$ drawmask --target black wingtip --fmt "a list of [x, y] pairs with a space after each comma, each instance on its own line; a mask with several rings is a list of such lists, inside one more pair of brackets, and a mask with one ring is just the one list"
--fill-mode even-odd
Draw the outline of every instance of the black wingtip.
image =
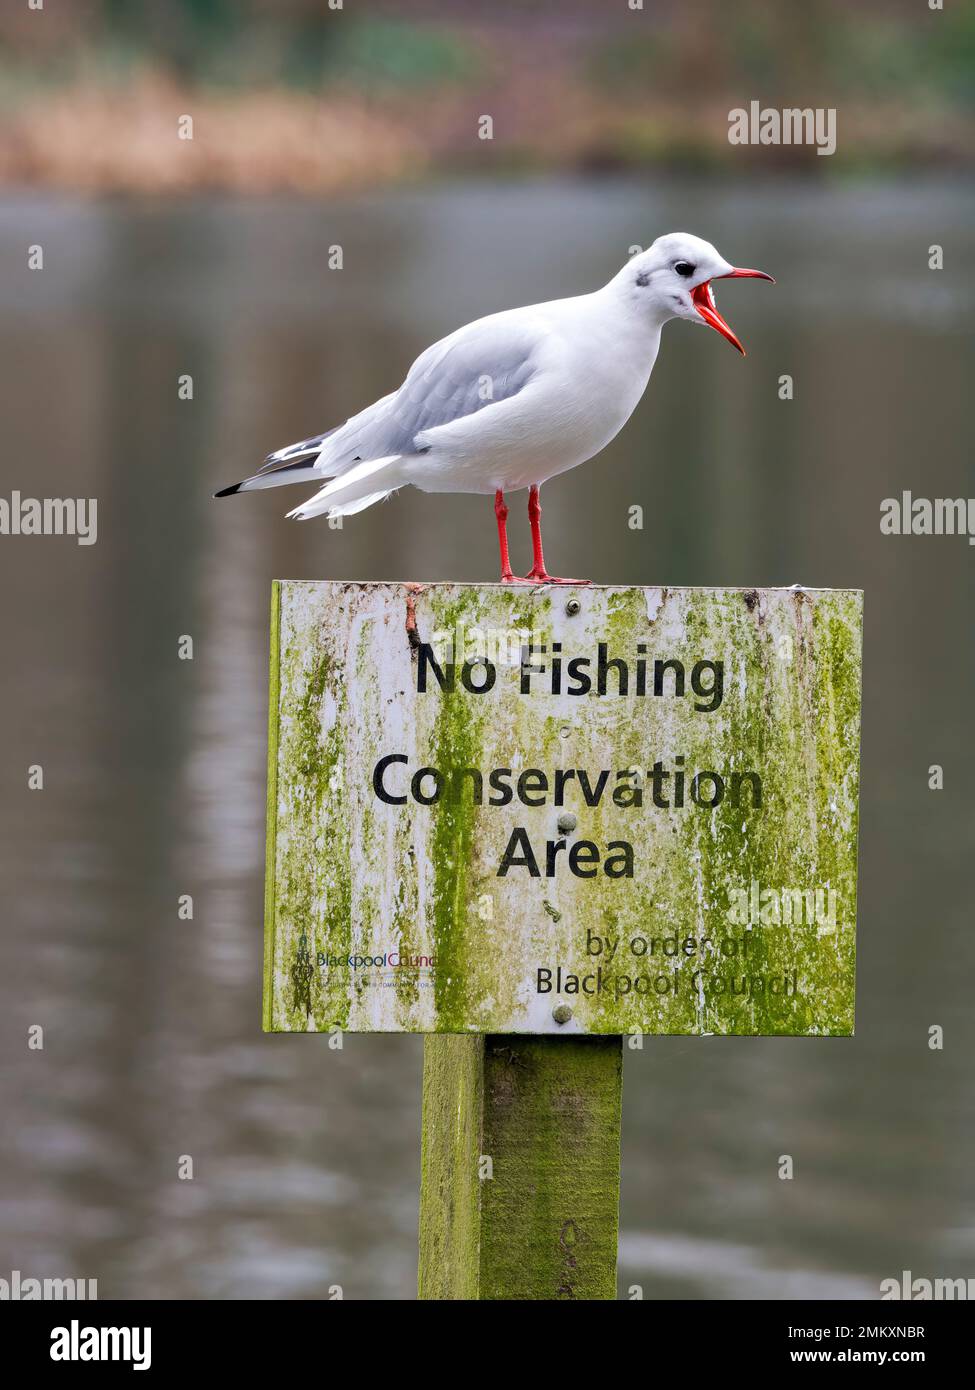
[[236, 483], [216, 492], [212, 495], [214, 499], [233, 495], [239, 492], [241, 488], [241, 483]]

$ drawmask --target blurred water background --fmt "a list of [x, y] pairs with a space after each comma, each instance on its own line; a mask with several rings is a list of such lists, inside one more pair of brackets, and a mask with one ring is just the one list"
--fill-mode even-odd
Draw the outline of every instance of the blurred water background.
[[[876, 1295], [880, 1279], [904, 1269], [970, 1276], [975, 1255], [972, 1218], [972, 550], [963, 537], [882, 537], [879, 502], [902, 491], [953, 497], [972, 493], [967, 391], [972, 374], [972, 195], [944, 182], [842, 186], [617, 179], [444, 186], [334, 202], [87, 203], [54, 195], [6, 199], [0, 253], [10, 267], [30, 240], [48, 247], [44, 274], [7, 271], [0, 298], [7, 491], [99, 497], [98, 544], [8, 536], [0, 546], [4, 626], [2, 856], [0, 1270], [98, 1277], [101, 1296], [318, 1297], [333, 1282], [353, 1296], [410, 1297], [414, 1291], [421, 1050], [419, 1039], [348, 1037], [340, 1053], [315, 1037], [264, 1037], [259, 1033], [268, 597], [272, 577], [493, 579], [497, 562], [490, 499], [403, 494], [334, 530], [285, 522], [282, 491], [213, 502], [209, 495], [276, 446], [330, 424], [387, 391], [424, 344], [478, 313], [598, 285], [636, 242], [677, 226], [707, 234], [733, 259], [772, 270], [778, 286], [725, 286], [719, 301], [750, 350], [743, 361], [715, 335], [670, 324], [648, 394], [627, 429], [599, 459], [547, 486], [545, 504], [552, 563], [608, 583], [857, 585], [866, 595], [858, 1036], [850, 1040], [652, 1039], [626, 1059], [620, 1287], [641, 1282], [648, 1296]], [[950, 249], [944, 273], [925, 269], [933, 229]], [[27, 791], [25, 767], [44, 764], [44, 792]], [[195, 1181], [176, 1181], [178, 1155], [194, 1155]], [[26, 1028], [45, 1026], [44, 1052], [25, 1049]], [[945, 765], [945, 790], [927, 790], [929, 764]], [[344, 271], [328, 271], [327, 247], [347, 247]], [[778, 399], [780, 373], [795, 375], [795, 401]], [[795, 1156], [796, 1180], [777, 1179], [781, 1153]], [[177, 377], [193, 374], [194, 401], [177, 399]], [[527, 533], [517, 505], [516, 550], [527, 563]], [[176, 659], [182, 633], [194, 636], [194, 661]], [[645, 507], [645, 530], [627, 528], [631, 504]], [[945, 1050], [928, 1049], [930, 1025], [944, 1026]], [[176, 917], [181, 893], [194, 897], [193, 921]]]
[[[274, 578], [494, 579], [497, 555], [490, 499], [405, 493], [333, 530], [283, 520], [297, 490], [210, 501], [275, 447], [328, 427], [395, 387], [419, 349], [476, 315], [598, 286], [658, 233], [689, 229], [779, 282], [719, 286], [718, 302], [750, 352], [744, 361], [714, 334], [670, 324], [646, 399], [605, 454], [545, 488], [547, 555], [554, 569], [612, 583], [855, 586], [866, 591], [857, 1037], [853, 1040], [653, 1039], [626, 1055], [620, 1283], [654, 1297], [876, 1297], [885, 1276], [975, 1276], [972, 1063], [973, 550], [963, 537], [882, 537], [882, 498], [970, 496], [975, 242], [970, 96], [959, 79], [975, 46], [971, 10], [938, 15], [903, 5], [647, 4], [639, 33], [601, 4], [466, 4], [466, 27], [431, 0], [405, 29], [382, 2], [327, 31], [317, 4], [89, 1], [0, 19], [0, 336], [4, 495], [98, 497], [98, 539], [0, 537], [4, 655], [0, 697], [0, 1275], [97, 1277], [101, 1297], [320, 1298], [337, 1282], [348, 1297], [411, 1298], [415, 1290], [421, 1040], [262, 1036], [260, 1006], [269, 583]], [[839, 107], [837, 153], [728, 147], [726, 111], [750, 98]], [[524, 497], [511, 498], [513, 551], [528, 568]], [[476, 113], [499, 113], [496, 144], [474, 142]], [[197, 112], [194, 145], [176, 149], [176, 114]], [[44, 792], [27, 790], [26, 767], [44, 765]], [[26, 247], [44, 245], [44, 272], [28, 270]], [[180, 1154], [194, 1156], [194, 1181], [176, 1180]], [[176, 659], [180, 635], [193, 635], [194, 660]], [[789, 1153], [797, 1176], [779, 1181], [777, 1156]], [[45, 1028], [43, 1052], [24, 1044], [33, 1024]], [[945, 246], [945, 269], [927, 269], [933, 243]], [[944, 791], [927, 789], [933, 763], [944, 765]], [[780, 375], [794, 377], [795, 400], [779, 399]], [[626, 525], [634, 503], [645, 508], [642, 532]]]

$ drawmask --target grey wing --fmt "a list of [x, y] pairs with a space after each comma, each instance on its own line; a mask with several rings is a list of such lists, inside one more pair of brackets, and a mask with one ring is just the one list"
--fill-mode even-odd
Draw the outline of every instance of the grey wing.
[[331, 431], [270, 454], [262, 473], [314, 466], [314, 471], [324, 477], [341, 475], [360, 461], [427, 451], [420, 434], [517, 395], [538, 371], [535, 356], [542, 329], [522, 314], [513, 323], [510, 312], [475, 321], [428, 348], [415, 361], [401, 387]]
[[426, 451], [423, 433], [465, 417], [518, 394], [537, 372], [536, 353], [539, 331], [523, 319], [513, 323], [508, 313], [477, 321], [431, 347], [417, 359], [391, 403], [383, 437], [382, 454], [405, 454]]

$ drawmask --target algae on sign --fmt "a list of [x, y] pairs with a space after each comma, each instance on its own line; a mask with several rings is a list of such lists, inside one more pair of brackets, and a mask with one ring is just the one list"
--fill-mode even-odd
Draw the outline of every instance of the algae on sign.
[[273, 596], [264, 1026], [271, 1031], [346, 1029], [381, 1032], [850, 1034], [853, 1030], [862, 595], [856, 591], [516, 587], [280, 581]]

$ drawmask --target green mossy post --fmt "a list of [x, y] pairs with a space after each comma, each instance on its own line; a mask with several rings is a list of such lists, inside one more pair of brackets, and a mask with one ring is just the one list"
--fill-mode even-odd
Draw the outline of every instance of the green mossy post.
[[424, 1039], [422, 1172], [420, 1210], [419, 1298], [427, 1300], [607, 1300], [616, 1298], [622, 1063], [622, 1037], [573, 1035], [552, 1037], [433, 1035]]

